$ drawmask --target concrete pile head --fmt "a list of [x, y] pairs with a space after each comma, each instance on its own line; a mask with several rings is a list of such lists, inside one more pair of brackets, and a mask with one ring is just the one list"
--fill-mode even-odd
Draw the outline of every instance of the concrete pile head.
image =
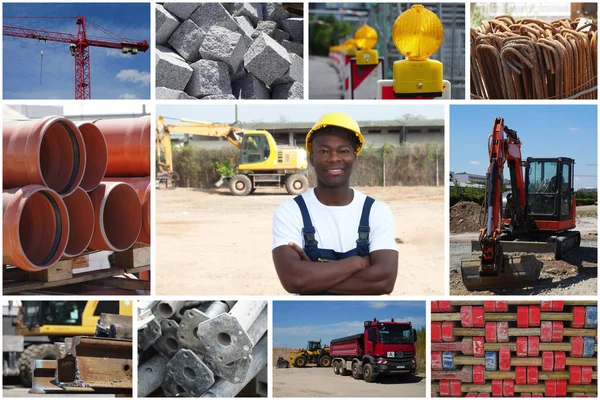
[[[156, 4], [156, 33], [157, 37], [156, 76], [156, 99], [227, 99], [250, 98], [272, 98], [276, 86], [295, 82], [303, 75], [298, 69], [296, 61], [289, 60], [288, 53], [303, 57], [303, 33], [302, 18], [290, 13], [279, 3], [169, 3]], [[201, 60], [210, 60], [228, 64], [228, 74], [219, 75], [217, 86], [224, 88], [220, 92], [199, 94], [199, 81], [211, 81], [210, 76], [216, 68], [199, 69], [191, 66]], [[295, 84], [292, 96], [280, 87], [277, 91], [277, 98], [295, 97], [304, 86]], [[254, 80], [245, 76], [250, 75], [262, 82], [267, 90], [254, 84]], [[231, 95], [226, 86], [237, 88], [238, 95]], [[230, 82], [224, 83], [226, 77]]]

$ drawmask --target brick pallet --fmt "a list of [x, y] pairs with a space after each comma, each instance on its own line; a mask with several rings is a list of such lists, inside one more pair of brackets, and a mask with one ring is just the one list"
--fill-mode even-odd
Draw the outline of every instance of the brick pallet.
[[431, 306], [431, 363], [432, 397], [597, 397], [597, 303], [593, 301], [432, 301]]

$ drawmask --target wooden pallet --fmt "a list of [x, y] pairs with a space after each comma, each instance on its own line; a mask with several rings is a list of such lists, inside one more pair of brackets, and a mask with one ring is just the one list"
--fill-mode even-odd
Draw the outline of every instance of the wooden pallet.
[[150, 247], [145, 244], [136, 244], [129, 250], [114, 253], [115, 265], [107, 269], [99, 269], [82, 272], [79, 270], [89, 267], [89, 256], [94, 252], [88, 252], [73, 258], [64, 258], [51, 267], [39, 272], [28, 272], [12, 266], [4, 265], [3, 274], [3, 295], [24, 294], [88, 294], [111, 295], [150, 295], [150, 279], [133, 279], [133, 274], [149, 277], [150, 265]]

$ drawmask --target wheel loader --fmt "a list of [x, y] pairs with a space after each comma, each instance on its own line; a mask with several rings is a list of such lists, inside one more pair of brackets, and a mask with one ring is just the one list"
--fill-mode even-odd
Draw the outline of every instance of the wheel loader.
[[216, 184], [217, 188], [226, 183], [234, 196], [245, 196], [253, 193], [258, 187], [284, 187], [289, 194], [296, 195], [308, 190], [308, 180], [307, 176], [308, 160], [306, 150], [290, 146], [278, 146], [270, 132], [263, 130], [246, 130], [225, 124], [221, 124], [183, 119], [184, 124], [165, 124], [163, 117], [159, 116], [157, 120], [157, 133], [156, 142], [158, 166], [157, 183], [158, 189], [164, 185], [167, 189], [175, 188], [180, 177], [173, 169], [173, 165], [170, 134], [175, 133], [202, 136], [224, 138], [239, 149], [239, 156], [235, 174], [231, 176], [223, 176]]
[[[485, 201], [485, 226], [481, 229], [478, 241], [472, 241], [472, 251], [481, 251], [479, 259], [461, 262], [461, 272], [464, 285], [469, 291], [534, 286], [539, 278], [543, 263], [536, 258], [535, 253], [552, 253], [556, 259], [560, 259], [575, 248], [580, 246], [581, 237], [579, 232], [572, 230], [576, 225], [576, 198], [574, 188], [574, 159], [565, 157], [551, 158], [528, 158], [523, 162], [521, 152], [521, 141], [516, 131], [504, 125], [504, 118], [496, 118], [488, 140], [489, 160]], [[502, 192], [504, 164], [508, 166], [510, 174], [511, 191]], [[512, 252], [532, 254], [510, 256], [506, 254]]]
[[329, 346], [321, 346], [321, 340], [317, 341], [308, 341], [307, 348], [298, 350], [290, 353], [289, 361], [281, 357], [277, 360], [276, 368], [287, 368], [291, 364], [298, 368], [306, 367], [309, 364], [315, 364], [319, 367], [331, 367], [331, 357], [329, 353]]
[[98, 321], [102, 313], [132, 316], [132, 301], [100, 301], [22, 301], [20, 307], [9, 302], [9, 306], [4, 306], [3, 315], [3, 376], [19, 376], [24, 386], [31, 387], [32, 381], [31, 365], [33, 360], [56, 360], [57, 352], [53, 342], [63, 342], [65, 337], [82, 336], [93, 336], [96, 332]]

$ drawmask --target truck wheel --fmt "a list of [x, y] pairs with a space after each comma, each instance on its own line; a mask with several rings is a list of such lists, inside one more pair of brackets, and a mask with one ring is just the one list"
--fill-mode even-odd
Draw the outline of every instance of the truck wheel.
[[303, 356], [298, 356], [294, 361], [294, 366], [298, 368], [302, 368], [306, 366], [307, 362], [306, 358]]
[[324, 356], [320, 359], [319, 364], [322, 367], [331, 367], [332, 361], [330, 356]]
[[334, 361], [333, 364], [333, 370], [335, 375], [339, 375], [341, 374], [339, 362], [338, 361]]
[[249, 177], [245, 175], [236, 175], [231, 178], [230, 185], [230, 189], [231, 193], [235, 196], [245, 196], [251, 193], [252, 187], [252, 183]]
[[308, 189], [308, 179], [305, 175], [295, 174], [287, 178], [285, 182], [285, 187], [287, 192], [292, 195], [297, 195], [302, 193]]
[[363, 379], [362, 378], [362, 374], [360, 374], [359, 370], [359, 366], [357, 362], [356, 362], [352, 364], [352, 377], [357, 380]]
[[373, 367], [371, 364], [367, 364], [363, 366], [363, 379], [367, 382], [372, 382], [376, 381], [377, 377], [377, 376], [373, 371]]
[[56, 360], [58, 355], [53, 344], [49, 344], [32, 345], [26, 348], [22, 354], [19, 360], [20, 378], [23, 384], [27, 387], [32, 387], [32, 375], [31, 364], [33, 360]]

